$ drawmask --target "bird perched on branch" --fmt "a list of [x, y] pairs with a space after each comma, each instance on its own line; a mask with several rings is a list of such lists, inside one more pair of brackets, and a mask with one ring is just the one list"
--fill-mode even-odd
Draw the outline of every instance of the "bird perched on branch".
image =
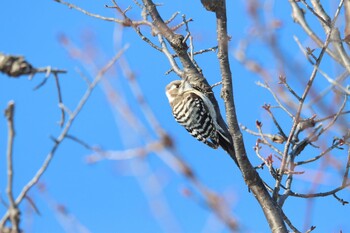
[[222, 128], [218, 122], [217, 114], [214, 106], [210, 99], [206, 95], [206, 94], [192, 87], [188, 81], [182, 80], [177, 80], [170, 83], [166, 86], [166, 95], [169, 101], [175, 120], [180, 124], [194, 137], [212, 148], [216, 149], [220, 146], [232, 156], [237, 164], [234, 154], [233, 144], [230, 135]]

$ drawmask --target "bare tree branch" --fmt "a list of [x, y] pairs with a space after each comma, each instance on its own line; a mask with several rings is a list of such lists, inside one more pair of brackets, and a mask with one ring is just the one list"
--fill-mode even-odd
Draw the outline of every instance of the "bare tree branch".
[[[284, 154], [282, 160], [280, 170], [280, 174], [281, 174], [277, 180], [276, 181], [275, 187], [273, 195], [274, 199], [277, 200], [277, 195], [279, 191], [281, 182], [286, 164], [288, 158], [289, 148], [295, 132], [299, 123], [301, 113], [304, 103], [305, 100], [310, 90], [314, 80], [315, 80], [318, 69], [324, 54], [330, 42], [333, 28], [339, 14], [339, 10], [338, 9], [332, 21], [332, 26], [327, 34], [327, 38], [317, 59], [312, 73], [310, 76], [309, 80], [303, 94], [302, 94], [298, 109], [294, 118], [294, 122], [287, 140], [285, 146]], [[343, 0], [340, 2], [342, 3], [344, 1]]]
[[[293, 0], [289, 0], [290, 5], [291, 3], [292, 9], [292, 16], [295, 22], [299, 24], [310, 38], [311, 38], [316, 42], [318, 46], [323, 46], [323, 42], [310, 27], [307, 22], [305, 18], [303, 10], [299, 7], [297, 1]], [[342, 43], [341, 42], [338, 29], [333, 29], [333, 25], [331, 30], [335, 31], [332, 37], [332, 41], [334, 41], [336, 45], [337, 52], [341, 54], [340, 58], [337, 53], [333, 51], [329, 48], [326, 48], [326, 52], [336, 61], [347, 69], [348, 72], [350, 72], [350, 63], [348, 62], [348, 58], [345, 51], [340, 43]], [[344, 3], [343, 2], [342, 0], [339, 5], [340, 6]], [[339, 8], [338, 6], [337, 12], [339, 11], [340, 7]], [[329, 30], [329, 28], [328, 28], [324, 30]], [[328, 31], [327, 34], [329, 34]]]
[[[18, 208], [18, 206], [14, 199], [13, 190], [13, 147], [15, 134], [14, 125], [14, 111], [15, 105], [14, 101], [10, 101], [6, 110], [5, 111], [5, 115], [7, 119], [8, 125], [8, 134], [7, 157], [7, 175], [8, 179], [7, 183], [7, 189], [6, 189], [9, 201], [9, 209], [8, 207], [9, 216], [12, 226], [11, 233], [16, 233], [20, 232], [19, 224], [20, 220], [20, 212]], [[1, 231], [2, 227], [0, 227]]]
[[[19, 205], [25, 197], [31, 188], [38, 182], [41, 177], [45, 172], [50, 164], [54, 156], [56, 151], [62, 142], [66, 137], [74, 121], [89, 98], [91, 94], [97, 85], [104, 75], [113, 65], [121, 56], [127, 48], [127, 46], [117, 54], [102, 68], [86, 91], [75, 109], [69, 117], [69, 118], [62, 130], [59, 136], [54, 139], [54, 145], [44, 161], [42, 165], [30, 181], [25, 185], [20, 193], [16, 199], [15, 204]], [[3, 217], [0, 222], [0, 229], [2, 229], [5, 223], [10, 216], [10, 212], [8, 210]]]
[[234, 147], [236, 156], [245, 181], [249, 188], [254, 194], [255, 197], [261, 206], [272, 232], [287, 232], [287, 230], [280, 212], [275, 203], [272, 199], [258, 174], [251, 164], [247, 156], [241, 132], [239, 126], [233, 97], [232, 78], [228, 57], [228, 44], [229, 38], [227, 34], [227, 27], [226, 4], [226, 0], [220, 0], [216, 6], [215, 11], [217, 22], [218, 57], [222, 78], [223, 85], [222, 92], [222, 98], [224, 99], [226, 111], [226, 116], [230, 132], [233, 137]]

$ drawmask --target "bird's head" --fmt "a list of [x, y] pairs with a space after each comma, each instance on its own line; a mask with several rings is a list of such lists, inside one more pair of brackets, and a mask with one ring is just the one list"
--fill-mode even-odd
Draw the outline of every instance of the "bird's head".
[[176, 80], [174, 81], [173, 81], [166, 86], [166, 95], [170, 103], [172, 103], [175, 98], [179, 95], [188, 90], [192, 89], [191, 85], [187, 82], [183, 80]]

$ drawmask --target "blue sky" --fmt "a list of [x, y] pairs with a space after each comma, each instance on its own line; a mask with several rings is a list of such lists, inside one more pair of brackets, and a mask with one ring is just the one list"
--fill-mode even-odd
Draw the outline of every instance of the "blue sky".
[[[169, 68], [169, 63], [163, 55], [143, 42], [131, 28], [121, 31], [118, 25], [92, 18], [50, 0], [32, 1], [4, 1], [0, 3], [0, 19], [3, 23], [0, 41], [0, 51], [9, 54], [21, 54], [36, 67], [51, 66], [68, 70], [67, 74], [59, 75], [64, 105], [73, 110], [87, 88], [77, 69], [92, 79], [97, 70], [91, 65], [72, 58], [59, 40], [63, 34], [77, 47], [87, 54], [93, 54], [95, 64], [101, 67], [126, 44], [130, 45], [124, 56], [133, 71], [149, 103], [162, 127], [173, 137], [183, 159], [193, 168], [201, 182], [211, 189], [229, 199], [231, 213], [238, 219], [242, 232], [270, 232], [264, 216], [253, 196], [248, 191], [238, 170], [224, 151], [214, 151], [191, 138], [173, 119], [164, 92], [166, 84], [175, 79], [175, 75], [163, 75]], [[180, 232], [229, 232], [206, 208], [203, 208], [194, 198], [183, 196], [183, 189], [194, 189], [187, 180], [169, 167], [156, 154], [149, 154], [146, 158], [121, 161], [101, 161], [92, 165], [86, 163], [86, 158], [92, 152], [67, 139], [59, 148], [49, 168], [40, 181], [47, 191], [41, 192], [35, 187], [29, 193], [41, 214], [35, 214], [28, 203], [22, 202], [21, 207], [23, 220], [22, 226], [26, 232], [85, 232], [79, 228], [72, 229], [68, 226], [84, 226], [91, 232], [163, 232], [176, 225]], [[15, 121], [16, 133], [14, 155], [14, 194], [18, 194], [39, 168], [53, 144], [49, 136], [58, 136], [61, 130], [57, 123], [61, 117], [57, 104], [57, 93], [53, 77], [37, 91], [32, 90], [45, 76], [38, 74], [30, 81], [25, 77], [10, 79], [0, 74], [0, 109], [4, 111], [10, 99], [16, 102]], [[238, 1], [228, 6], [229, 32], [232, 36], [231, 47], [231, 65], [234, 82], [236, 106], [240, 122], [255, 130], [255, 120], [263, 121], [265, 129], [277, 132], [261, 106], [265, 103], [274, 103], [268, 92], [254, 84], [261, 78], [247, 70], [232, 56], [239, 43], [250, 31], [253, 23], [248, 16], [245, 1]], [[138, 146], [142, 141], [116, 111], [117, 107], [108, 101], [105, 88], [98, 86], [71, 128], [71, 134], [94, 146], [109, 150], [121, 150]], [[204, 11], [199, 1], [165, 1], [160, 11], [166, 19], [176, 10], [195, 20], [189, 25], [194, 36], [195, 50], [215, 46], [215, 18], [211, 13]], [[290, 17], [290, 9], [287, 3], [270, 1], [273, 6], [271, 15], [260, 15], [261, 19], [267, 20], [270, 16], [281, 20], [283, 26], [277, 33], [283, 52], [290, 54], [292, 61], [302, 65], [306, 80], [312, 68], [307, 65], [292, 37], [295, 33], [306, 46], [312, 44]], [[311, 224], [317, 226], [316, 232], [346, 232], [350, 230], [348, 221], [349, 207], [343, 206], [332, 197], [313, 200]], [[106, 76], [116, 92], [127, 99], [129, 107], [140, 117], [140, 111], [120, 70], [116, 68]], [[267, 67], [276, 79], [271, 82], [277, 86], [278, 70], [264, 43], [258, 39], [250, 38], [257, 41], [247, 49], [247, 55], [253, 57]], [[303, 230], [307, 206], [307, 200], [291, 198], [286, 202], [286, 213], [299, 229]], [[196, 58], [210, 84], [221, 80], [215, 53], [209, 53]], [[7, 135], [6, 120], [0, 118], [0, 177], [0, 192], [2, 199], [6, 198], [5, 156]], [[76, 1], [71, 2], [93, 12], [110, 17], [115, 16], [113, 10], [103, 7], [111, 2], [96, 1]], [[165, 224], [165, 228], [156, 220], [149, 203], [159, 203], [165, 204], [174, 222]], [[256, 138], [245, 133], [246, 150], [254, 165], [260, 164], [253, 150]], [[320, 191], [330, 189], [339, 178], [335, 170], [327, 169], [328, 183], [319, 187]], [[310, 182], [299, 182], [296, 191], [305, 192], [311, 187]], [[65, 207], [69, 214], [60, 216], [55, 209], [58, 204]], [[160, 192], [150, 189], [149, 182], [158, 182], [161, 187]], [[325, 70], [335, 73], [339, 70], [335, 65], [325, 64]], [[306, 166], [307, 176], [312, 175], [319, 166]], [[135, 7], [129, 13], [130, 17], [139, 18], [139, 10]], [[349, 191], [345, 190], [339, 195], [346, 200], [350, 200]], [[284, 126], [290, 125], [289, 119], [285, 117]], [[0, 206], [0, 216], [5, 212], [4, 206]], [[215, 95], [221, 101], [218, 87]], [[288, 74], [293, 75], [293, 70], [287, 70]], [[121, 6], [128, 7], [124, 0]], [[76, 223], [67, 226], [70, 220]], [[141, 117], [141, 122], [146, 123], [145, 119]], [[297, 86], [297, 81], [291, 81]], [[266, 169], [261, 173], [266, 175]]]

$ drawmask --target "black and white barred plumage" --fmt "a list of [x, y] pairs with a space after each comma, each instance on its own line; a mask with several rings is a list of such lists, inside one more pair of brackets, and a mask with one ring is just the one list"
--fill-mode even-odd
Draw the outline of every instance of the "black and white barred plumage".
[[217, 116], [213, 104], [205, 94], [198, 90], [193, 88], [187, 81], [181, 80], [176, 80], [166, 86], [166, 94], [172, 109], [173, 115], [176, 121], [183, 126], [194, 137], [198, 140], [203, 142], [209, 146], [215, 149], [223, 145], [232, 145], [231, 141], [225, 136], [225, 131], [220, 126], [217, 121]]

